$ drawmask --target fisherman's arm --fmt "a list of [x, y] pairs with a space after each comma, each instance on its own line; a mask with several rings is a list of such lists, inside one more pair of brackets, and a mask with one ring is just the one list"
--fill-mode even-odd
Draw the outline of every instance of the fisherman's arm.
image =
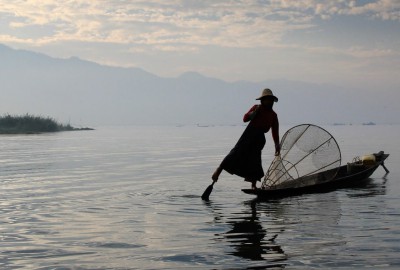
[[247, 122], [253, 119], [257, 113], [259, 106], [260, 105], [255, 105], [244, 115], [243, 120], [243, 122]]
[[274, 122], [273, 121], [272, 130], [272, 136], [274, 141], [275, 147], [275, 156], [280, 155], [280, 147], [279, 130], [279, 122], [277, 116]]

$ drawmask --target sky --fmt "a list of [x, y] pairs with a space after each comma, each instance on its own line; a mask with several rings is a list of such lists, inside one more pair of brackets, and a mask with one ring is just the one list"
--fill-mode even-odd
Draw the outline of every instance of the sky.
[[106, 65], [128, 67], [138, 67], [162, 77], [175, 77], [185, 72], [194, 71], [204, 75], [233, 82], [243, 80], [258, 82], [274, 79], [294, 80], [317, 83], [333, 83], [361, 87], [397, 88], [400, 83], [400, 0], [347, 1], [341, 0], [318, 1], [314, 0], [152, 0], [12, 0], [0, 0], [0, 43], [15, 48], [35, 51], [59, 58], [77, 57]]

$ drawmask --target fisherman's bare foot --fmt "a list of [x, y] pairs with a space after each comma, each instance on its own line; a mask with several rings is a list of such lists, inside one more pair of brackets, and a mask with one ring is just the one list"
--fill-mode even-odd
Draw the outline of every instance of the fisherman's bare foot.
[[215, 182], [217, 182], [220, 174], [221, 174], [222, 170], [221, 166], [220, 168], [219, 166], [215, 171], [212, 176], [212, 180]]

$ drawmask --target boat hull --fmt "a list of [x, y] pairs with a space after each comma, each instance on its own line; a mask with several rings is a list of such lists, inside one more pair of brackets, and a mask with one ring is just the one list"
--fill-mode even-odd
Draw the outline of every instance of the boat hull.
[[384, 166], [384, 161], [389, 155], [382, 152], [377, 153], [379, 154], [374, 154], [377, 158], [375, 165], [371, 166], [363, 166], [359, 168], [354, 172], [348, 172], [347, 166], [341, 166], [338, 173], [336, 177], [329, 181], [324, 182], [311, 185], [307, 185], [299, 187], [292, 187], [269, 189], [241, 189], [245, 193], [255, 195], [261, 199], [270, 199], [286, 197], [312, 193], [323, 193], [328, 192], [342, 188], [354, 187], [358, 186], [371, 176], [379, 166], [383, 166], [385, 170], [388, 170]]

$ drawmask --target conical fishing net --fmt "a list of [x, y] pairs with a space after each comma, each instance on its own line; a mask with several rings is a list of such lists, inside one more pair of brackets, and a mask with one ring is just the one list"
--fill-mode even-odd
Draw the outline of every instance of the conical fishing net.
[[289, 129], [284, 135], [281, 141], [281, 147], [280, 156], [276, 156], [272, 162], [265, 176], [262, 186], [262, 188], [267, 189], [289, 186], [297, 187], [302, 185], [302, 181], [306, 181], [310, 185], [310, 178], [315, 182], [329, 181], [335, 177], [339, 169], [341, 162], [341, 154], [339, 146], [333, 136], [323, 128], [309, 124], [303, 124]]

